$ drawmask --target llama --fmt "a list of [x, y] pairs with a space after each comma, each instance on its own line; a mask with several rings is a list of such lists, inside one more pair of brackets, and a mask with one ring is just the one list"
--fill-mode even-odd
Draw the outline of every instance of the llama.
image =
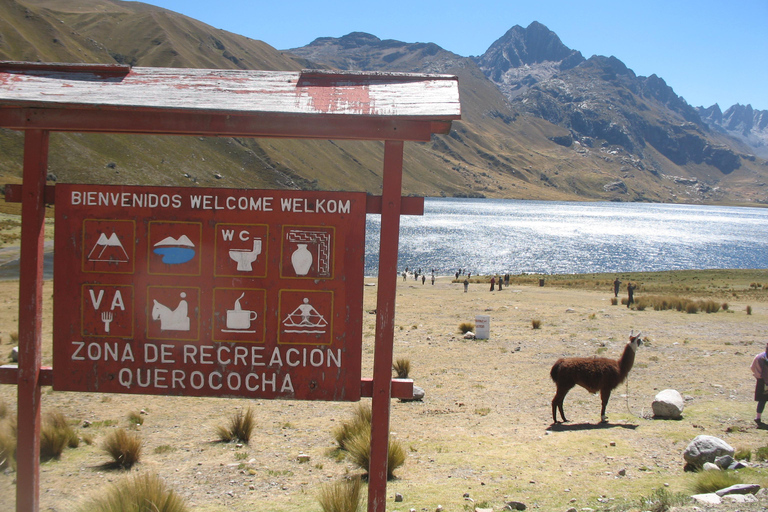
[[568, 392], [576, 385], [580, 385], [591, 393], [595, 394], [599, 391], [601, 395], [602, 406], [601, 413], [601, 423], [608, 421], [605, 413], [611, 392], [624, 381], [634, 364], [635, 352], [642, 342], [640, 332], [635, 336], [632, 331], [629, 338], [629, 342], [625, 347], [621, 358], [617, 360], [606, 358], [588, 357], [563, 358], [556, 360], [549, 374], [557, 387], [556, 393], [552, 401], [552, 413], [554, 422], [558, 424], [556, 412], [558, 408], [563, 422], [569, 421], [564, 417], [563, 402]]

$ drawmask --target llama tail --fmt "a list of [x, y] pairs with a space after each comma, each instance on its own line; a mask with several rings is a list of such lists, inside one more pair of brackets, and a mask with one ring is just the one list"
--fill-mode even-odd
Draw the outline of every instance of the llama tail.
[[560, 367], [560, 360], [559, 360], [555, 362], [555, 363], [552, 367], [550, 372], [550, 376], [553, 381], [556, 382], [558, 381], [558, 375]]

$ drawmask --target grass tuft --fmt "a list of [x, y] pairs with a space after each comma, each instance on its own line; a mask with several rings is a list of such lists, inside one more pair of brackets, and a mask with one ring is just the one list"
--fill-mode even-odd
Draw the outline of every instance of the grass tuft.
[[531, 320], [532, 329], [540, 329], [541, 325], [541, 320], [537, 319], [535, 319]]
[[734, 471], [726, 470], [722, 471], [703, 471], [698, 474], [696, 480], [692, 483], [692, 488], [695, 493], [710, 493], [734, 485], [743, 483], [741, 476]]
[[474, 332], [475, 328], [475, 324], [472, 322], [463, 322], [459, 324], [458, 329], [460, 333], [465, 334], [468, 332]]
[[691, 500], [689, 496], [683, 493], [673, 493], [662, 487], [656, 489], [649, 495], [640, 498], [640, 510], [651, 512], [666, 512], [670, 510], [674, 507], [680, 506], [688, 504]]
[[406, 379], [409, 377], [410, 367], [410, 360], [406, 358], [398, 358], [393, 364], [393, 368], [397, 376], [397, 378]]
[[76, 448], [79, 444], [79, 439], [65, 417], [61, 412], [56, 411], [47, 414], [40, 429], [40, 459], [46, 461], [60, 458], [63, 451], [66, 447]]
[[142, 441], [138, 434], [129, 432], [121, 428], [115, 430], [108, 434], [101, 447], [113, 458], [115, 464], [124, 469], [128, 469], [140, 461], [142, 446]]
[[350, 439], [366, 429], [370, 431], [370, 427], [372, 419], [372, 412], [370, 407], [360, 403], [355, 406], [353, 412], [353, 416], [351, 420], [342, 421], [340, 425], [334, 429], [333, 434], [340, 450], [347, 450], [347, 443]]
[[[354, 464], [367, 472], [369, 471], [370, 463], [371, 435], [370, 428], [360, 432], [346, 442], [348, 459]], [[405, 450], [400, 442], [390, 436], [388, 444], [387, 461], [387, 480], [391, 480], [395, 478], [394, 471], [405, 463], [406, 458], [406, 454]]]
[[230, 417], [229, 425], [226, 426], [220, 425], [216, 427], [216, 432], [221, 442], [232, 442], [237, 441], [248, 444], [255, 426], [255, 417], [254, 412], [250, 407], [244, 412], [240, 409]]
[[104, 495], [93, 498], [76, 510], [80, 512], [185, 512], [189, 509], [183, 499], [172, 490], [167, 488], [161, 478], [155, 474], [141, 473], [112, 485]]
[[362, 485], [360, 477], [341, 480], [322, 486], [317, 498], [323, 511], [324, 512], [356, 512], [360, 509], [361, 499], [361, 491]]
[[131, 411], [127, 417], [129, 424], [135, 427], [143, 425], [144, 418], [140, 411]]

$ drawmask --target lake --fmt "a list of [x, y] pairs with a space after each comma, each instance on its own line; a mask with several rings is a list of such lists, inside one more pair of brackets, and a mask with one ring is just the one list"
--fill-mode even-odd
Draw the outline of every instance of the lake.
[[[690, 269], [768, 268], [768, 208], [754, 208], [640, 203], [527, 201], [518, 200], [426, 198], [424, 216], [405, 216], [401, 218], [399, 269], [421, 269], [428, 273], [433, 267], [439, 275], [451, 275], [461, 268], [476, 274], [509, 273], [604, 273]], [[365, 275], [377, 276], [380, 215], [367, 215]], [[18, 259], [0, 266], [0, 279], [18, 279]], [[52, 254], [46, 252], [45, 279], [52, 277]]]
[[[449, 275], [461, 268], [476, 274], [509, 273], [603, 273], [691, 269], [768, 268], [768, 208], [756, 208], [637, 203], [524, 201], [516, 200], [426, 198], [424, 216], [405, 216], [401, 218], [399, 269], [421, 269], [428, 274], [433, 267], [439, 275]], [[380, 215], [367, 215], [365, 275], [377, 276]]]

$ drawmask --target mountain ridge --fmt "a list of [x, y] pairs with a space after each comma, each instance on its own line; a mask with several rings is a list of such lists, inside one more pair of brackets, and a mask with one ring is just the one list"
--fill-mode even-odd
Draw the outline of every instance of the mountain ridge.
[[[658, 76], [638, 77], [615, 57], [585, 57], [567, 47], [540, 22], [525, 28], [514, 26], [481, 57], [463, 57], [431, 43], [405, 43], [355, 31], [340, 38], [322, 37], [299, 49], [277, 50], [263, 42], [223, 31], [174, 12], [140, 3], [115, 0], [10, 0], [0, 5], [0, 59], [78, 62], [119, 62], [142, 66], [283, 70], [314, 68], [454, 74], [459, 77], [463, 119], [454, 122], [450, 135], [433, 137], [429, 143], [406, 144], [403, 193], [428, 196], [495, 197], [534, 199], [690, 202], [759, 204], [768, 200], [760, 184], [768, 180], [768, 164], [752, 154], [748, 141], [712, 128]], [[382, 143], [298, 140], [132, 136], [100, 134], [52, 134], [51, 179], [97, 183], [145, 184], [380, 191]], [[0, 162], [0, 174], [12, 180], [20, 176], [21, 134], [2, 129], [0, 146], [9, 157]]]

